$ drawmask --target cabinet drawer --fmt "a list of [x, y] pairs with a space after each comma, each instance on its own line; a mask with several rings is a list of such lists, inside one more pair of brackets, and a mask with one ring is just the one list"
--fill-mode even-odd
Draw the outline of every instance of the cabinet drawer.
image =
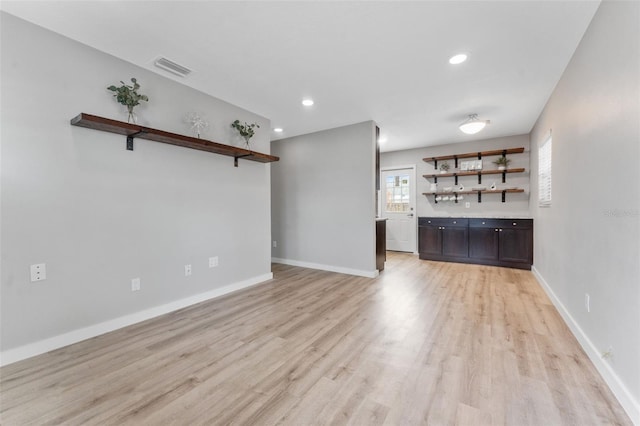
[[524, 229], [531, 229], [533, 226], [533, 219], [469, 219], [469, 226], [472, 228], [483, 228]]
[[465, 218], [439, 218], [419, 217], [419, 226], [448, 226], [463, 227], [467, 227], [469, 223], [469, 219]]

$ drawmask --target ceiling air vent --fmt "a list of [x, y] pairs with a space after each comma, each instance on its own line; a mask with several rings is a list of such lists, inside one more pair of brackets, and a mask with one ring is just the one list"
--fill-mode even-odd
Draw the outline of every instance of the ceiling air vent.
[[154, 64], [158, 67], [165, 70], [182, 77], [186, 77], [187, 75], [191, 73], [191, 70], [168, 59], [163, 57], [160, 57], [155, 60]]

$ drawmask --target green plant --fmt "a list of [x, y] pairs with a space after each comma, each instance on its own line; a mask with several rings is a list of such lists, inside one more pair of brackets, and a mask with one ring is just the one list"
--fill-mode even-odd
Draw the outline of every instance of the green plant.
[[238, 132], [245, 140], [246, 144], [249, 145], [250, 139], [254, 136], [255, 132], [254, 128], [261, 128], [257, 123], [250, 123], [245, 122], [242, 125], [239, 120], [236, 119], [231, 125], [231, 127], [235, 128]]
[[446, 172], [450, 169], [450, 165], [449, 165], [448, 161], [443, 161], [440, 165], [440, 170]]
[[148, 97], [137, 92], [140, 86], [137, 82], [136, 78], [131, 78], [132, 86], [128, 85], [121, 81], [122, 85], [123, 86], [117, 87], [114, 84], [106, 88], [115, 93], [112, 95], [116, 98], [117, 102], [128, 107], [129, 114], [133, 114], [133, 108], [141, 103], [139, 101], [149, 101]]
[[511, 160], [504, 156], [502, 156], [497, 159], [498, 160], [493, 161], [493, 164], [500, 167], [501, 166], [506, 168], [510, 162]]

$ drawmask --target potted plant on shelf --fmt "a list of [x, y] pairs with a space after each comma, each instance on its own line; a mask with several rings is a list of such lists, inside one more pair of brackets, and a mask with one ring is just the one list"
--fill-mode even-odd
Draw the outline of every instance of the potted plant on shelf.
[[443, 161], [440, 165], [440, 173], [443, 174], [448, 172], [450, 168], [448, 161]]
[[250, 143], [250, 139], [254, 136], [255, 132], [254, 128], [261, 128], [257, 123], [250, 123], [252, 124], [247, 123], [241, 124], [239, 120], [236, 119], [231, 125], [231, 127], [235, 128], [241, 136], [245, 139], [246, 147], [248, 149], [250, 148], [249, 143]]
[[128, 111], [128, 122], [136, 123], [136, 118], [133, 112], [134, 107], [140, 104], [140, 101], [149, 101], [148, 97], [137, 92], [140, 87], [136, 78], [131, 78], [132, 86], [128, 85], [121, 81], [122, 85], [123, 86], [117, 87], [114, 84], [106, 88], [115, 93], [112, 95], [116, 98], [117, 102], [127, 107]]
[[504, 156], [502, 156], [497, 159], [498, 160], [493, 161], [493, 165], [494, 163], [497, 167], [498, 165], [498, 170], [506, 170], [507, 167], [511, 160]]

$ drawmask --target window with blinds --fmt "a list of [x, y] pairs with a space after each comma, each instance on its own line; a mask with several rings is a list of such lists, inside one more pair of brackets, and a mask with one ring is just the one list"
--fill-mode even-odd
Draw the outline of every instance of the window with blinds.
[[539, 147], [538, 152], [538, 192], [539, 206], [544, 207], [551, 206], [552, 194], [552, 138], [550, 132], [548, 136]]

